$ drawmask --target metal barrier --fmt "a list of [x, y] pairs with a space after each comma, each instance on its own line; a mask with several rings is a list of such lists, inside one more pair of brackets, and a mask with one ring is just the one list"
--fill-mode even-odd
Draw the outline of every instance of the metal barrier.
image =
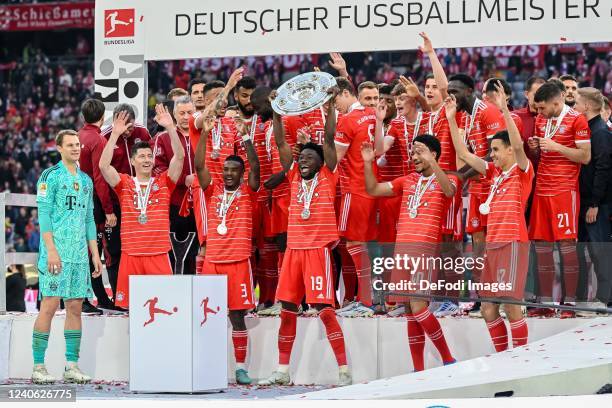
[[[0, 239], [0, 314], [6, 314], [6, 277], [7, 265], [16, 264], [37, 264], [38, 253], [6, 252], [6, 235], [3, 230]], [[6, 206], [33, 207], [37, 207], [36, 195], [11, 193], [7, 192], [0, 192], [0, 219], [4, 221], [6, 217]]]

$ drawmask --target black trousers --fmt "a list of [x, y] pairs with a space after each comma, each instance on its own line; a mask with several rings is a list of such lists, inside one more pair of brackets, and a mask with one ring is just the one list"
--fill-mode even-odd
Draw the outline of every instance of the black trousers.
[[[106, 254], [108, 258], [106, 268], [114, 299], [116, 292], [118, 272], [121, 253], [120, 225], [121, 221], [121, 216], [120, 209], [118, 204], [114, 204], [114, 213], [117, 218], [117, 225], [112, 228], [104, 226], [106, 218], [98, 198], [94, 196], [94, 217], [97, 228], [97, 240], [99, 253], [102, 254], [104, 247], [106, 250]], [[98, 304], [102, 306], [108, 305], [112, 303], [107, 294], [103, 284], [102, 276], [96, 278], [92, 278], [92, 287], [95, 295], [98, 300]], [[90, 270], [93, 271], [93, 265], [90, 259]]]

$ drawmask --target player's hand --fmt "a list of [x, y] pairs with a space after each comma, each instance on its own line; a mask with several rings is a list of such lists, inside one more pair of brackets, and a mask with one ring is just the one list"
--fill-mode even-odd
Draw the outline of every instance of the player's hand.
[[111, 228], [116, 226], [117, 224], [117, 218], [115, 214], [113, 213], [109, 214], [105, 214], [106, 219], [105, 224], [106, 227], [110, 227]]
[[529, 148], [534, 151], [540, 150], [539, 149], [539, 138], [533, 136], [529, 138], [527, 143]]
[[101, 261], [99, 256], [95, 256], [94, 258], [93, 256], [92, 262], [94, 267], [94, 271], [92, 273], [92, 278], [96, 278], [102, 275], [103, 265]]
[[314, 72], [321, 72], [320, 68], [318, 66], [314, 66], [313, 68]]
[[311, 141], [310, 130], [310, 126], [306, 126], [297, 130], [297, 144], [301, 144], [303, 145]]
[[112, 133], [115, 133], [117, 135], [121, 135], [130, 129], [134, 125], [130, 122], [129, 113], [126, 111], [121, 111], [114, 117], [112, 126], [113, 128]]
[[62, 267], [62, 263], [58, 253], [56, 249], [53, 249], [48, 251], [47, 267], [47, 271], [52, 274], [56, 275], [61, 273]]
[[205, 137], [207, 136], [214, 127], [215, 125], [216, 119], [215, 117], [211, 115], [204, 118], [203, 123], [201, 135]]
[[331, 97], [327, 103], [330, 103], [334, 105], [332, 106], [335, 106], [337, 97], [340, 93], [340, 90], [338, 86], [333, 86], [327, 89], [327, 94], [331, 95]]
[[251, 126], [251, 119], [246, 120], [244, 119], [237, 118], [236, 121], [236, 127], [238, 132], [240, 136], [248, 135], [250, 134]]
[[495, 90], [493, 98], [491, 98], [490, 102], [494, 104], [502, 111], [506, 110], [508, 109], [507, 104], [507, 97], [504, 90], [503, 86], [498, 82], [496, 84], [495, 82], [495, 86], [496, 92]]
[[444, 102], [446, 116], [448, 120], [454, 119], [456, 115], [457, 111], [457, 104], [454, 95], [449, 95]]
[[193, 185], [195, 179], [193, 174], [190, 174], [185, 177], [185, 186], [190, 187]]
[[268, 98], [270, 102], [273, 102], [276, 98], [278, 95], [278, 94], [277, 90], [272, 90], [270, 93]]
[[562, 146], [558, 143], [549, 138], [538, 138], [539, 145], [540, 149], [544, 152], [559, 152], [561, 147]]
[[427, 147], [426, 145], [420, 142], [415, 142], [413, 145], [413, 149], [420, 158], [421, 160], [422, 161], [430, 163], [435, 162], [435, 159], [431, 152]]
[[368, 142], [364, 142], [361, 146], [361, 154], [364, 161], [364, 162], [368, 162], [370, 163], [374, 161], [375, 159], [375, 153], [374, 148], [372, 144]]
[[155, 115], [154, 119], [158, 124], [166, 129], [166, 130], [174, 128], [174, 121], [166, 106], [162, 104], [157, 104], [155, 107], [155, 111], [156, 115]]
[[423, 53], [427, 54], [435, 52], [431, 41], [426, 32], [420, 32], [419, 35], [423, 40], [423, 45], [419, 46], [419, 50]]
[[598, 207], [589, 207], [586, 213], [586, 223], [590, 224], [595, 223], [597, 218], [598, 212]]
[[239, 80], [243, 78], [244, 72], [244, 67], [239, 67], [233, 72], [228, 80], [227, 85], [228, 88], [233, 89], [236, 85]]
[[404, 87], [408, 96], [412, 98], [417, 98], [420, 94], [419, 88], [418, 87], [411, 78], [407, 78], [403, 76], [400, 76], [399, 80], [400, 84]]
[[337, 71], [342, 74], [347, 72], [346, 69], [346, 63], [341, 54], [339, 53], [330, 53], [330, 60], [329, 65]]
[[381, 99], [381, 101], [380, 99], [376, 108], [376, 120], [379, 122], [383, 122], [386, 117], [387, 113], [387, 104], [385, 100]]

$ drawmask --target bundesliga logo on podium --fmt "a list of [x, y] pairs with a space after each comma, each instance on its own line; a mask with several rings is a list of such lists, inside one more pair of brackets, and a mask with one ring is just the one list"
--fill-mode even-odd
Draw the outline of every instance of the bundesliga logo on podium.
[[104, 38], [115, 37], [134, 37], [134, 21], [135, 9], [114, 9], [112, 10], [105, 10], [104, 25]]

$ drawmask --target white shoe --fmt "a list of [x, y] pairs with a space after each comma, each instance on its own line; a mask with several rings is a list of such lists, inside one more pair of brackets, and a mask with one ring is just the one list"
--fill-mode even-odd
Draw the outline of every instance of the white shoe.
[[286, 385], [290, 384], [290, 378], [289, 373], [285, 373], [278, 371], [274, 371], [267, 379], [260, 380], [257, 384], [263, 386], [280, 385]]
[[339, 377], [338, 386], [347, 386], [352, 384], [352, 377], [349, 369], [347, 368], [345, 369], [340, 369], [339, 372]]
[[31, 379], [34, 384], [52, 384], [56, 382], [56, 378], [55, 378], [48, 373], [44, 364], [38, 364], [34, 366], [33, 371]]
[[341, 314], [349, 311], [359, 306], [359, 303], [355, 301], [353, 301], [340, 308], [336, 310], [336, 314], [341, 315]]
[[79, 368], [76, 363], [68, 363], [65, 369], [63, 376], [64, 381], [70, 383], [74, 383], [83, 384], [91, 382], [91, 377], [83, 373]]
[[371, 317], [374, 315], [374, 311], [372, 308], [365, 306], [361, 303], [357, 303], [357, 306], [345, 312], [337, 313], [339, 316], [344, 317], [350, 318], [359, 317]]
[[587, 311], [582, 311], [578, 310], [575, 312], [577, 317], [590, 317], [588, 318], [596, 317], [600, 315], [596, 310], [601, 309], [607, 309], [607, 305], [602, 302], [577, 302], [576, 306], [584, 308], [594, 309], [593, 310]]
[[455, 314], [459, 309], [457, 305], [451, 302], [447, 301], [447, 302], [442, 303], [438, 309], [433, 313], [436, 318], [443, 317]]
[[316, 308], [312, 307], [309, 307], [303, 314], [304, 317], [314, 317], [318, 316], [319, 312]]
[[392, 308], [387, 312], [387, 316], [392, 317], [399, 317], [405, 314], [405, 306], [403, 305], [396, 305], [396, 306]]
[[280, 302], [276, 303], [271, 306], [267, 308], [264, 308], [258, 311], [257, 314], [259, 316], [279, 316], [281, 312], [281, 307], [282, 309]]

